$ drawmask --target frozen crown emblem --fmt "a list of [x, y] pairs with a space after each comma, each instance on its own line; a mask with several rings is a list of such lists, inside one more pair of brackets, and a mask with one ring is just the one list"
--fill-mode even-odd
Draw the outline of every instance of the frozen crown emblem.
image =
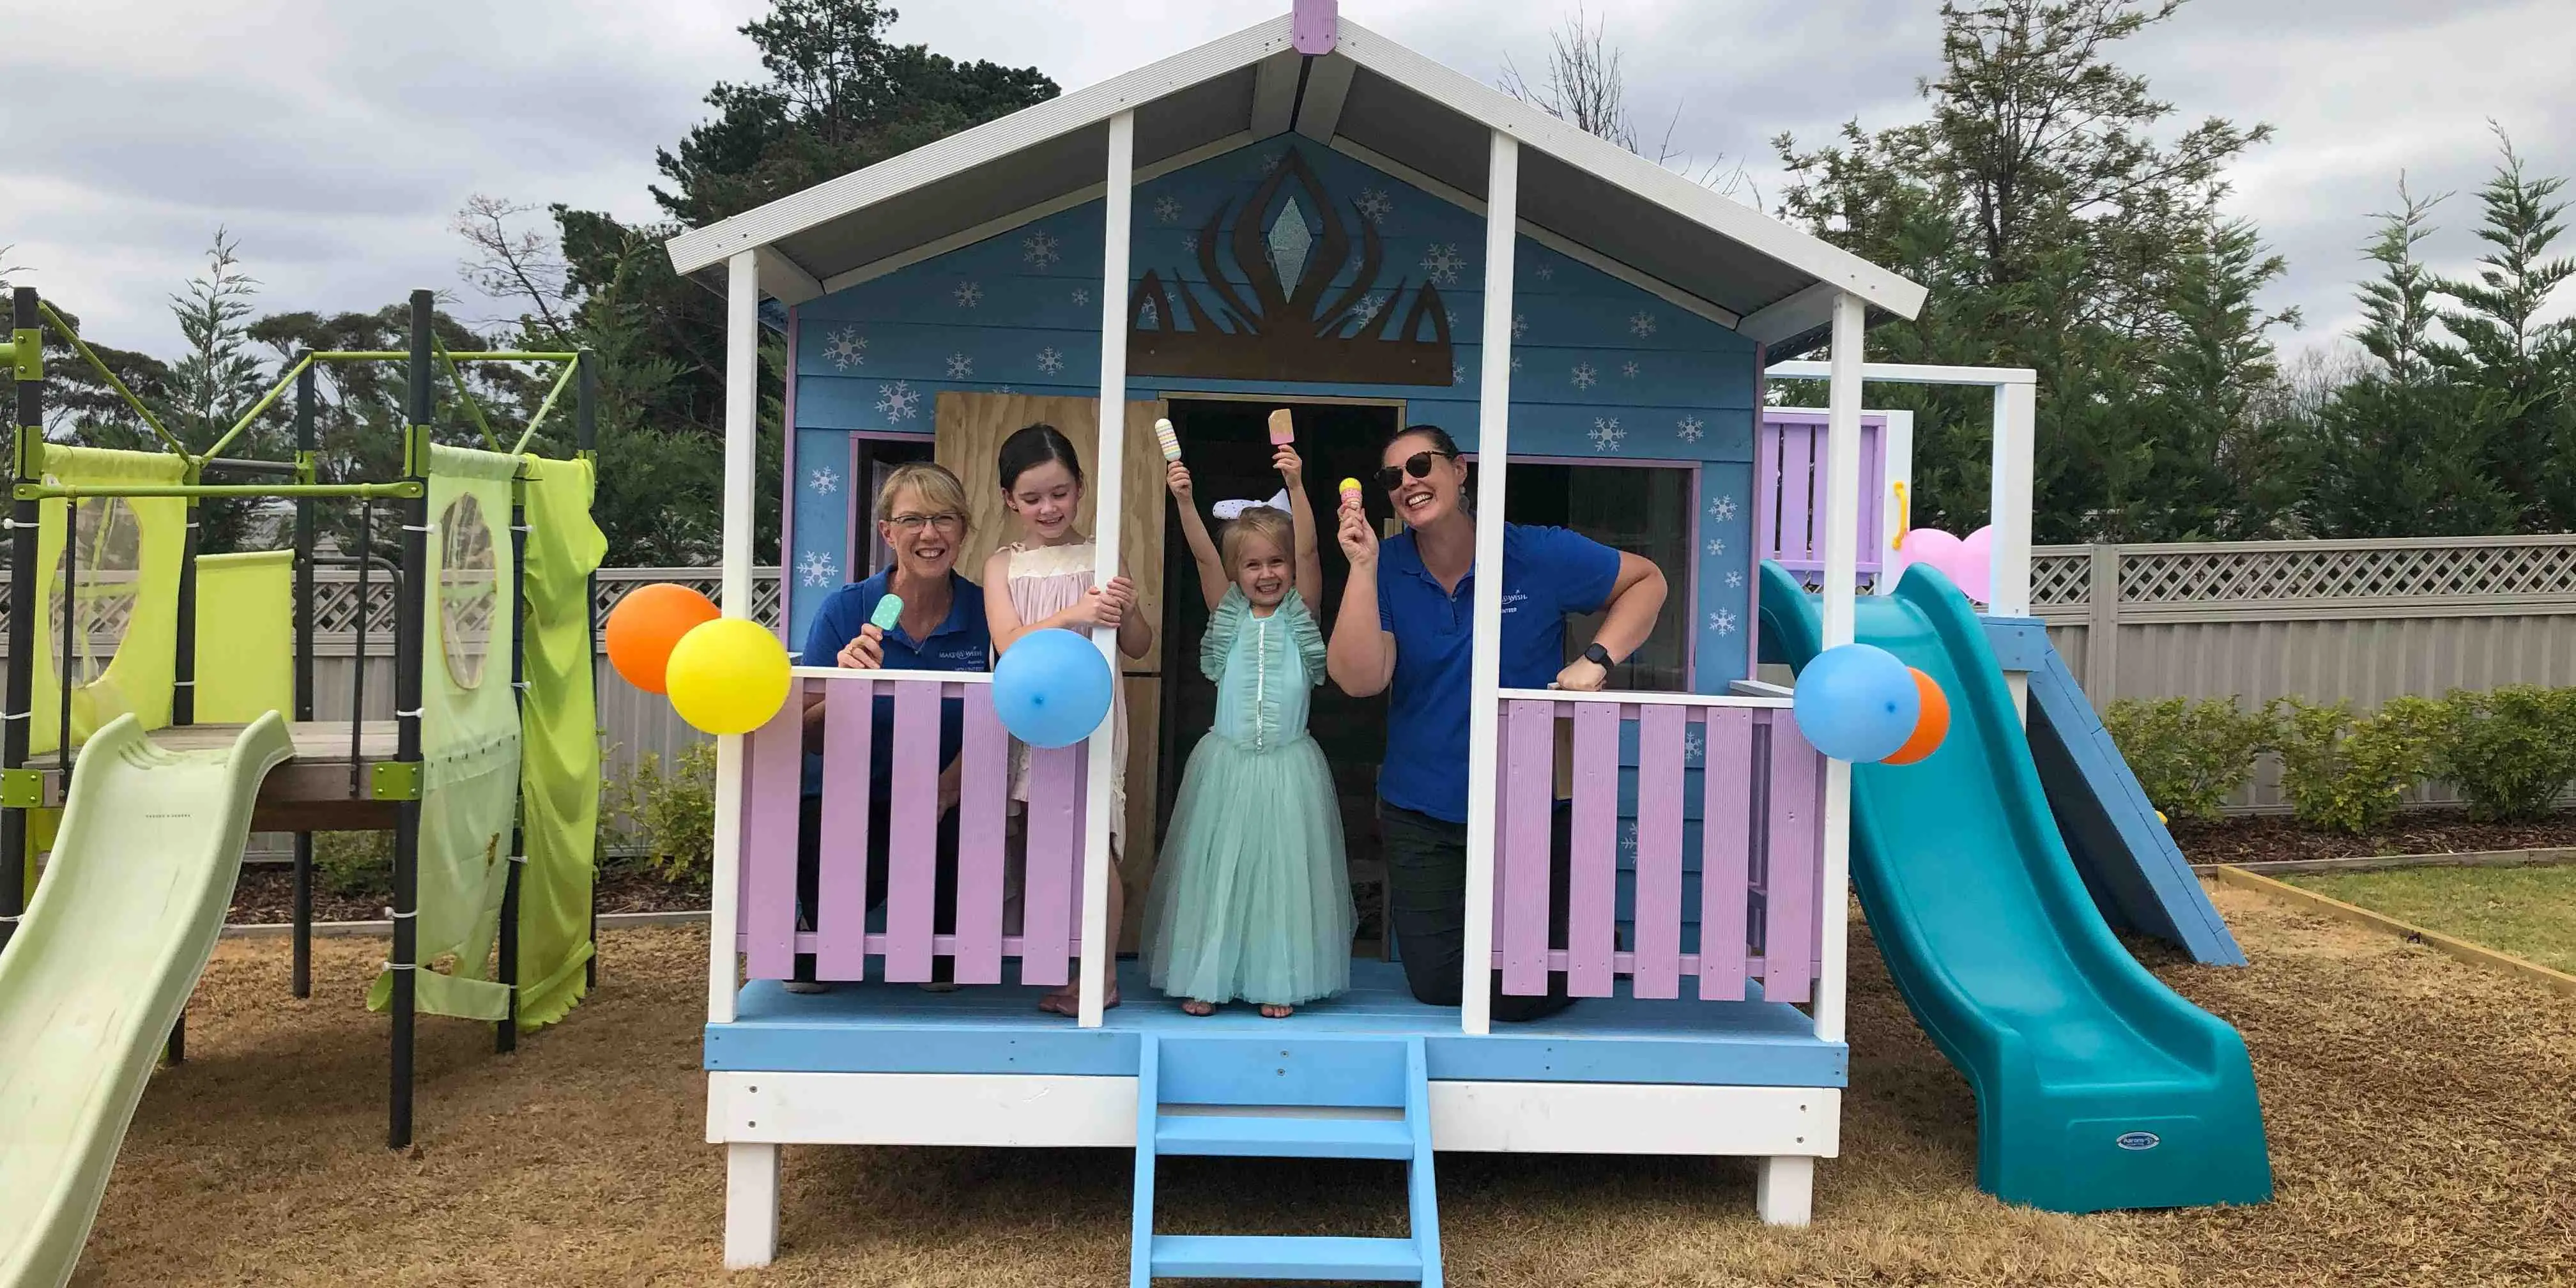
[[[1447, 386], [1453, 382], [1452, 336], [1437, 284], [1426, 280], [1405, 304], [1406, 284], [1401, 277], [1379, 294], [1385, 249], [1374, 223], [1356, 208], [1340, 212], [1298, 150], [1292, 146], [1226, 228], [1229, 206], [1220, 203], [1194, 241], [1202, 285], [1149, 268], [1130, 296], [1130, 361], [1137, 374], [1256, 380]], [[1359, 232], [1356, 271], [1337, 292], [1331, 284], [1353, 261], [1352, 228]], [[1322, 228], [1318, 237], [1307, 225], [1304, 210], [1313, 210]]]

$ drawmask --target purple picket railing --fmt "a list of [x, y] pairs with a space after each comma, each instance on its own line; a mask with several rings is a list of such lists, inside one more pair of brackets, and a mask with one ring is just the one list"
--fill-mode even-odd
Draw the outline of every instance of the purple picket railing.
[[[1759, 980], [1768, 1001], [1809, 1002], [1821, 963], [1823, 758], [1799, 734], [1784, 705], [1577, 700], [1507, 693], [1500, 714], [1494, 958], [1506, 995], [1543, 995], [1551, 972], [1563, 971], [1573, 996], [1609, 996], [1616, 977], [1627, 976], [1636, 998], [1679, 998], [1682, 978], [1694, 979], [1699, 1000], [1744, 1000], [1749, 980]], [[1550, 944], [1556, 759], [1561, 721], [1570, 723], [1573, 788], [1563, 944]], [[1635, 845], [1630, 916], [1619, 917], [1622, 728], [1635, 725]], [[1700, 836], [1698, 952], [1684, 952], [1686, 840], [1694, 827]], [[1692, 735], [1700, 740], [1700, 818], [1686, 817]]]
[[[738, 942], [752, 979], [788, 979], [797, 953], [812, 953], [820, 980], [855, 981], [874, 976], [892, 982], [927, 982], [935, 957], [953, 957], [958, 984], [1001, 983], [1004, 957], [1019, 959], [1021, 983], [1058, 986], [1069, 981], [1079, 952], [1079, 867], [1087, 769], [1084, 744], [1032, 752], [1018, 928], [1008, 926], [1006, 831], [1009, 741], [994, 710], [989, 682], [930, 673], [849, 671], [827, 678], [799, 676], [781, 713], [748, 738]], [[963, 705], [955, 932], [936, 932], [939, 745], [943, 702]], [[811, 930], [797, 929], [796, 886], [806, 693], [825, 694], [818, 889]], [[869, 889], [870, 769], [889, 757], [893, 767], [886, 889]], [[872, 708], [888, 696], [895, 706], [889, 745], [877, 745]], [[871, 930], [871, 909], [881, 903], [881, 925]]]
[[[1788, 571], [1812, 584], [1822, 572], [1825, 524], [1823, 518], [1826, 483], [1826, 412], [1776, 408], [1764, 410], [1756, 431], [1754, 541], [1758, 558], [1776, 560]], [[1884, 416], [1862, 418], [1858, 574], [1865, 582], [1883, 571], [1889, 554], [1888, 541], [1894, 534], [1885, 529], [1886, 464]]]

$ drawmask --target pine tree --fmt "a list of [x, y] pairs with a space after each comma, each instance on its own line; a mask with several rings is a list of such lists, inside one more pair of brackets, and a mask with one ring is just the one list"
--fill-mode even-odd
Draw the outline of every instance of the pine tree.
[[2576, 418], [2571, 411], [2569, 386], [2576, 373], [2576, 330], [2567, 319], [2541, 320], [2557, 288], [2576, 273], [2576, 260], [2546, 256], [2564, 230], [2565, 202], [2552, 200], [2565, 184], [2564, 178], [2531, 178], [2502, 127], [2494, 127], [2501, 157], [2496, 173], [2480, 193], [2484, 217], [2477, 235], [2489, 247], [2473, 280], [2445, 280], [2439, 288], [2460, 306], [2441, 310], [2441, 322], [2458, 341], [2441, 356], [2484, 395], [2480, 409], [2486, 414], [2484, 468], [2514, 499], [2525, 527], [2548, 531], [2576, 529], [2576, 486], [2563, 472], [2576, 462]]

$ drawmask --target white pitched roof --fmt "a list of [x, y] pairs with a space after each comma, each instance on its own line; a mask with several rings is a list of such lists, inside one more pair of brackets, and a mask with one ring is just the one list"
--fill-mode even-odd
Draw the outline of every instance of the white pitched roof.
[[1525, 233], [1769, 344], [1803, 336], [1824, 325], [1833, 293], [1847, 290], [1886, 312], [1912, 318], [1923, 303], [1924, 287], [1682, 177], [1342, 18], [1332, 53], [1307, 58], [1291, 45], [1290, 18], [1285, 15], [673, 238], [667, 247], [678, 272], [700, 274], [746, 248], [758, 251], [763, 290], [793, 304], [1095, 198], [1103, 188], [1108, 120], [1120, 110], [1136, 111], [1135, 164], [1139, 181], [1292, 129], [1464, 206], [1482, 209], [1489, 130], [1507, 131], [1523, 143], [1518, 213]]

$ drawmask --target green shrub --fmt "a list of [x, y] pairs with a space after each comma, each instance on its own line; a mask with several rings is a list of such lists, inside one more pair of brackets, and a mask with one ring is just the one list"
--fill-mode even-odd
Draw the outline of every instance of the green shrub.
[[2454, 690], [2448, 700], [2448, 728], [2435, 757], [2434, 775], [2454, 785], [2465, 799], [2472, 818], [2521, 821], [2545, 817], [2576, 773], [2576, 689], [2554, 689], [2514, 684], [2483, 693]]
[[2450, 723], [2446, 704], [2417, 697], [2398, 697], [2367, 718], [2354, 719], [2347, 701], [2324, 707], [2293, 698], [2278, 699], [2273, 709], [2283, 711], [2276, 746], [2282, 759], [2283, 788], [2300, 823], [2314, 828], [2360, 835], [2383, 825], [2397, 812], [2401, 790], [2425, 778]]
[[711, 877], [714, 816], [715, 744], [698, 743], [681, 752], [667, 773], [657, 752], [642, 755], [628, 779], [613, 790], [616, 811], [624, 815], [636, 841], [646, 847], [644, 866], [657, 878], [673, 884], [703, 884]]
[[313, 872], [315, 887], [326, 894], [352, 898], [369, 896], [390, 899], [392, 887], [392, 832], [378, 831], [320, 832], [313, 836]]
[[2234, 698], [2185, 699], [2169, 698], [2153, 701], [2125, 699], [2110, 703], [2103, 720], [2151, 803], [2174, 818], [2215, 819], [2224, 800], [2245, 786], [2254, 772], [2256, 757], [2274, 742], [2274, 722], [2267, 710], [2242, 711]]

